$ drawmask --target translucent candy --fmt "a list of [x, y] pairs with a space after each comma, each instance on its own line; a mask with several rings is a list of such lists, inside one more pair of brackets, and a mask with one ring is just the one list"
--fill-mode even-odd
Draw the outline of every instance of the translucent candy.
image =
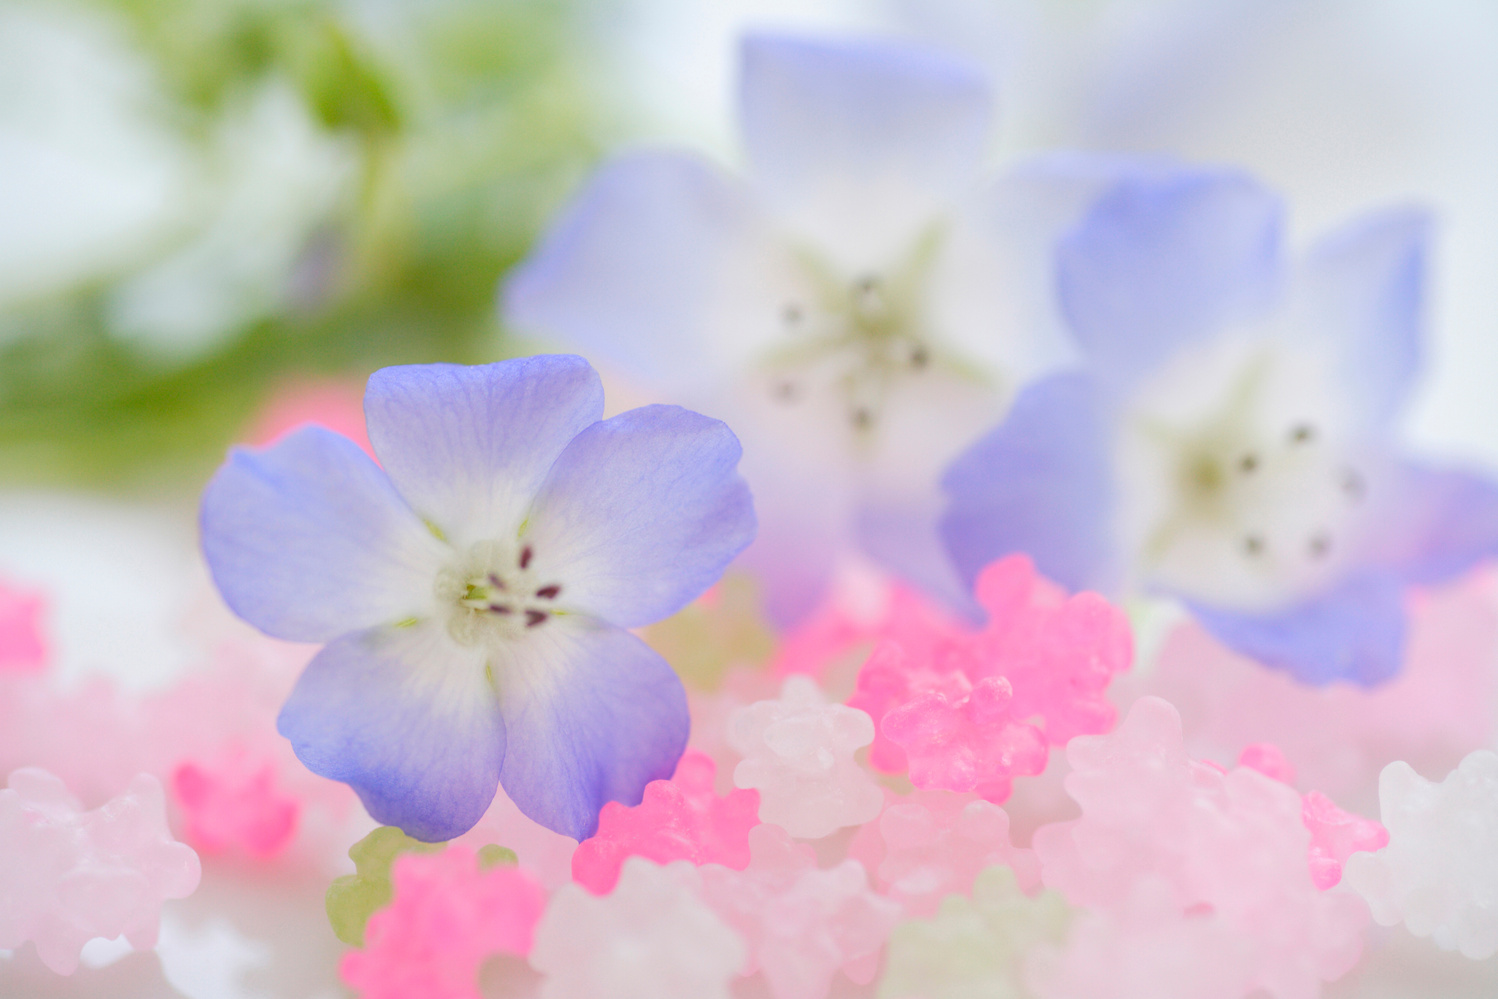
[[741, 870], [750, 862], [749, 829], [758, 824], [759, 794], [752, 790], [736, 790], [721, 798], [714, 793], [715, 762], [702, 752], [688, 751], [682, 758], [672, 779], [655, 781], [646, 786], [641, 804], [631, 808], [614, 801], [603, 806], [597, 834], [579, 845], [572, 859], [573, 878], [596, 895], [612, 891], [626, 856], [637, 855], [662, 864], [680, 859], [700, 865], [710, 862]]
[[1388, 831], [1389, 845], [1375, 853], [1357, 853], [1347, 860], [1344, 882], [1367, 899], [1379, 924], [1392, 925], [1401, 922], [1416, 936], [1429, 937], [1444, 950], [1458, 950], [1471, 959], [1485, 959], [1498, 952], [1498, 910], [1493, 903], [1498, 891], [1498, 753], [1480, 749], [1470, 754], [1439, 783], [1426, 780], [1404, 762], [1389, 763], [1380, 776], [1381, 819]]
[[[976, 791], [997, 802], [1007, 798], [1009, 777], [1041, 773], [1047, 760], [1046, 745], [1062, 745], [1076, 734], [1108, 731], [1116, 713], [1104, 694], [1113, 676], [1132, 661], [1132, 637], [1124, 613], [1093, 593], [1071, 596], [1037, 575], [1028, 557], [1015, 555], [989, 565], [977, 580], [976, 597], [989, 615], [984, 630], [972, 632], [939, 624], [913, 648], [889, 642], [877, 649], [861, 672], [849, 705], [867, 711], [879, 726], [870, 761], [876, 768], [891, 773], [909, 769], [916, 786]], [[919, 630], [907, 625], [903, 635]]]
[[884, 798], [879, 788], [853, 758], [854, 752], [874, 739], [872, 719], [862, 711], [826, 701], [813, 681], [803, 676], [787, 677], [779, 699], [757, 702], [735, 712], [729, 719], [729, 742], [744, 758], [734, 770], [734, 783], [741, 788], [756, 788], [760, 794], [759, 819], [781, 826], [793, 836], [808, 839], [823, 837], [842, 827], [862, 824], [878, 815]]
[[211, 854], [235, 849], [257, 859], [270, 858], [283, 850], [295, 836], [301, 805], [300, 800], [281, 791], [277, 785], [277, 764], [273, 758], [253, 757], [243, 752], [229, 752], [211, 763], [186, 762], [172, 774], [172, 793], [184, 816], [186, 840], [200, 850]]
[[1067, 928], [1068, 910], [1060, 895], [1047, 891], [1032, 899], [1023, 895], [1010, 868], [997, 866], [984, 869], [973, 882], [971, 899], [963, 895], [948, 895], [933, 918], [908, 921], [897, 926], [890, 937], [884, 975], [879, 986], [878, 999], [1028, 999], [1023, 976], [1024, 959], [1038, 943], [1059, 941]]
[[[1320, 981], [1336, 979], [1354, 965], [1361, 951], [1361, 932], [1368, 919], [1367, 908], [1349, 893], [1319, 891], [1311, 880], [1307, 860], [1311, 838], [1302, 820], [1302, 799], [1293, 789], [1244, 766], [1227, 771], [1188, 759], [1183, 746], [1179, 715], [1171, 705], [1156, 698], [1140, 698], [1114, 734], [1075, 739], [1068, 747], [1067, 790], [1083, 809], [1081, 819], [1040, 827], [1033, 838], [1045, 885], [1061, 891], [1072, 904], [1097, 907], [1123, 927], [1130, 924], [1129, 907], [1138, 903], [1142, 884], [1156, 879], [1166, 887], [1171, 911], [1222, 923], [1223, 933], [1205, 935], [1232, 941], [1247, 954], [1247, 987], [1284, 999], [1317, 995]], [[1161, 983], [1158, 994], [1170, 994], [1171, 983]], [[1237, 959], [1224, 952], [1224, 966]]]
[[367, 922], [365, 949], [346, 953], [338, 969], [343, 980], [365, 999], [479, 999], [479, 969], [486, 959], [499, 953], [524, 956], [531, 950], [535, 928], [547, 903], [546, 891], [534, 877], [519, 867], [502, 865], [485, 868], [481, 857], [463, 845], [452, 845], [435, 854], [409, 853], [396, 858], [392, 868], [393, 897], [389, 905], [374, 913]]
[[326, 893], [325, 904], [330, 924], [339, 940], [356, 947], [363, 947], [366, 924], [371, 914], [390, 903], [393, 894], [391, 868], [397, 856], [403, 853], [430, 853], [440, 850], [441, 846], [421, 842], [411, 838], [395, 827], [378, 827], [348, 849], [348, 856], [355, 862], [356, 874], [336, 878]]
[[823, 999], [840, 967], [856, 982], [867, 983], [877, 971], [879, 952], [900, 914], [899, 905], [872, 892], [863, 866], [851, 858], [828, 870], [818, 870], [812, 848], [794, 843], [782, 828], [764, 823], [748, 832], [752, 860], [743, 872], [712, 863], [701, 868], [703, 899], [747, 941], [749, 955], [742, 972], [747, 975], [761, 969], [775, 999]]
[[124, 936], [136, 950], [155, 947], [162, 900], [185, 897], [195, 891], [201, 875], [200, 860], [191, 848], [173, 840], [167, 828], [164, 795], [159, 781], [147, 774], [138, 775], [122, 793], [98, 809], [86, 812], [60, 779], [42, 770], [25, 767], [10, 774], [8, 789], [0, 790], [0, 931], [0, 949], [13, 949], [31, 939], [43, 963], [62, 975], [76, 970], [83, 945], [92, 938]]
[[13, 587], [0, 580], [0, 673], [35, 673], [41, 671], [47, 663], [49, 655], [42, 633], [40, 620], [46, 608], [46, 600], [42, 594]]
[[658, 999], [676, 997], [699, 999], [729, 999], [729, 983], [744, 963], [747, 953], [744, 942], [700, 897], [701, 878], [696, 867], [682, 860], [663, 867], [637, 857], [627, 859], [614, 892], [597, 898], [580, 886], [568, 885], [556, 891], [536, 931], [530, 964], [546, 976], [540, 991], [541, 999]]
[[1011, 845], [1009, 816], [1002, 807], [970, 795], [941, 791], [920, 791], [902, 797], [886, 791], [887, 803], [878, 820], [862, 826], [849, 846], [849, 855], [863, 862], [881, 891], [902, 903], [908, 915], [932, 916], [945, 895], [970, 893], [977, 874], [994, 865], [1010, 867], [1022, 891], [1033, 892], [1040, 886], [1040, 864], [1032, 851]]
[[1379, 822], [1344, 811], [1323, 794], [1313, 791], [1302, 798], [1302, 821], [1310, 833], [1309, 866], [1313, 883], [1320, 889], [1325, 890], [1336, 886], [1341, 880], [1345, 863], [1353, 853], [1375, 851], [1387, 846], [1389, 833]]

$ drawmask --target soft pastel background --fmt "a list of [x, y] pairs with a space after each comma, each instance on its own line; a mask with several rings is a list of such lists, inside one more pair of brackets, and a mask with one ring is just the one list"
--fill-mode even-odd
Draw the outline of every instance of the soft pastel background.
[[[306, 416], [348, 421], [365, 375], [388, 363], [491, 360], [544, 347], [509, 337], [496, 320], [495, 289], [559, 204], [604, 154], [644, 142], [685, 144], [735, 162], [732, 90], [735, 38], [745, 26], [880, 32], [964, 52], [991, 69], [1001, 100], [994, 163], [1046, 148], [1153, 151], [1243, 165], [1286, 195], [1296, 242], [1377, 203], [1419, 201], [1440, 219], [1425, 378], [1402, 429], [1410, 446], [1481, 470], [1498, 471], [1498, 128], [1498, 6], [1454, 0], [900, 0], [700, 3], [689, 0], [347, 0], [40, 0], [0, 3], [0, 578], [47, 594], [44, 625], [59, 683], [72, 689], [105, 672], [128, 688], [150, 692], [203, 665], [238, 633], [212, 595], [196, 546], [196, 494], [231, 442], [263, 439]], [[0, 958], [0, 995], [249, 997], [340, 995], [331, 969], [339, 949], [321, 917], [324, 880], [210, 864], [198, 895], [168, 908], [158, 959], [95, 948], [79, 978], [64, 981]], [[1456, 963], [1421, 975], [1479, 973]]]

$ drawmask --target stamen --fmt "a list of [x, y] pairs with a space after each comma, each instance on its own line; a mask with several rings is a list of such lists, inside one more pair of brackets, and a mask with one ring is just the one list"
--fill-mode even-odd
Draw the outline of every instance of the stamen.
[[1262, 553], [1265, 547], [1265, 542], [1261, 535], [1255, 534], [1248, 534], [1243, 540], [1244, 551], [1251, 556], [1256, 556]]
[[1302, 444], [1307, 443], [1313, 439], [1316, 433], [1315, 427], [1308, 423], [1301, 423], [1294, 426], [1290, 432], [1290, 439], [1293, 444]]
[[912, 352], [910, 358], [910, 363], [912, 367], [918, 370], [924, 369], [929, 363], [929, 352], [925, 346], [916, 346]]
[[1308, 544], [1308, 550], [1311, 557], [1317, 559], [1325, 558], [1329, 553], [1331, 545], [1331, 538], [1329, 534], [1323, 531], [1318, 533], [1311, 538]]
[[488, 573], [487, 579], [491, 586], [498, 590], [503, 591], [507, 589], [506, 585], [500, 577], [495, 573]]
[[873, 419], [873, 413], [866, 407], [857, 407], [851, 414], [851, 421], [856, 428], [861, 429], [866, 429], [872, 425]]
[[551, 600], [556, 598], [559, 594], [561, 588], [559, 584], [550, 584], [537, 590], [534, 594], [539, 598]]
[[519, 558], [519, 568], [526, 569], [531, 561], [533, 554], [532, 548], [528, 545], [523, 547], [522, 551]]
[[1251, 474], [1259, 467], [1259, 458], [1256, 453], [1250, 452], [1245, 454], [1240, 458], [1239, 465], [1240, 471], [1245, 474]]
[[788, 402], [795, 401], [799, 393], [798, 385], [793, 381], [789, 380], [783, 380], [776, 383], [772, 391], [775, 398], [781, 401]]
[[546, 612], [532, 609], [526, 610], [526, 627], [533, 627], [538, 625], [545, 621], [548, 616]]
[[1341, 479], [1341, 487], [1350, 500], [1355, 503], [1359, 502], [1365, 497], [1367, 485], [1363, 476], [1356, 469], [1348, 469], [1343, 472]]
[[489, 612], [502, 615], [507, 615], [512, 613], [512, 609], [509, 605], [497, 604], [491, 604], [486, 608]]
[[788, 303], [782, 307], [781, 317], [784, 323], [789, 326], [794, 326], [799, 324], [804, 316], [801, 309], [796, 303]]

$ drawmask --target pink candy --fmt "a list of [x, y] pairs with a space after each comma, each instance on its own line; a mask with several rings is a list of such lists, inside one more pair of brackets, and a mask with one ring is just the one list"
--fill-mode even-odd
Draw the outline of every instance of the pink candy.
[[572, 858], [573, 878], [597, 896], [613, 890], [626, 857], [637, 855], [662, 864], [683, 858], [699, 865], [711, 862], [741, 871], [750, 861], [749, 830], [758, 824], [759, 792], [739, 788], [720, 798], [713, 791], [716, 764], [704, 753], [689, 750], [682, 758], [672, 779], [654, 781], [646, 786], [641, 804], [631, 808], [612, 801], [600, 812], [598, 834], [580, 844]]
[[488, 957], [501, 953], [525, 956], [531, 949], [534, 931], [548, 901], [544, 888], [522, 868], [501, 866], [481, 871], [475, 852], [456, 844], [437, 854], [402, 854], [392, 867], [393, 902], [370, 917], [365, 932], [366, 948], [346, 954], [339, 967], [341, 979], [367, 999], [479, 999], [478, 970]]
[[48, 661], [49, 653], [41, 631], [40, 620], [46, 609], [46, 600], [42, 594], [14, 588], [0, 580], [0, 673], [33, 673], [41, 671]]
[[[1114, 674], [1129, 667], [1133, 640], [1123, 613], [1095, 594], [1069, 596], [1036, 574], [1028, 557], [1015, 555], [991, 564], [979, 577], [975, 595], [990, 617], [986, 628], [975, 633], [936, 623], [918, 643], [919, 654], [890, 641], [879, 647], [859, 675], [857, 691], [848, 703], [874, 717], [878, 731], [869, 762], [888, 773], [907, 769], [916, 787], [976, 792], [996, 802], [1007, 799], [1012, 776], [1039, 774], [1046, 766], [1049, 745], [1063, 745], [1076, 734], [1108, 731], [1116, 713], [1103, 694]], [[918, 633], [929, 615], [905, 622], [904, 634]]]
[[1309, 863], [1312, 880], [1318, 888], [1325, 890], [1334, 887], [1341, 881], [1343, 866], [1353, 853], [1378, 851], [1389, 843], [1389, 832], [1377, 821], [1343, 811], [1324, 795], [1314, 791], [1303, 796], [1302, 821], [1311, 834]]
[[277, 789], [275, 760], [251, 757], [243, 752], [229, 753], [213, 764], [185, 762], [172, 775], [172, 792], [184, 815], [186, 839], [209, 854], [235, 849], [262, 860], [281, 852], [295, 836], [301, 801]]
[[840, 967], [854, 981], [866, 985], [879, 970], [879, 952], [900, 914], [899, 905], [870, 891], [863, 865], [849, 859], [828, 870], [818, 869], [812, 848], [794, 843], [783, 829], [766, 823], [749, 830], [750, 862], [742, 872], [712, 863], [701, 868], [703, 896], [708, 903], [750, 946], [744, 975], [761, 969], [776, 999], [823, 999]]

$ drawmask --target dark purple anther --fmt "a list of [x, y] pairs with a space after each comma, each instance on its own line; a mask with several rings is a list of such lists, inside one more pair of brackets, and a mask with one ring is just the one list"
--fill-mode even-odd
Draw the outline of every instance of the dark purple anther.
[[506, 615], [512, 613], [512, 609], [509, 605], [497, 604], [490, 604], [487, 609], [491, 612], [497, 614]]
[[519, 560], [519, 567], [523, 569], [527, 568], [532, 558], [533, 553], [531, 547], [527, 545], [522, 550]]
[[491, 586], [499, 590], [505, 590], [506, 587], [502, 579], [495, 573], [489, 573], [487, 579]]
[[532, 609], [526, 611], [526, 627], [533, 627], [540, 624], [549, 616], [544, 612]]
[[550, 600], [556, 598], [559, 594], [561, 588], [559, 584], [551, 584], [537, 590], [535, 594], [537, 597]]

